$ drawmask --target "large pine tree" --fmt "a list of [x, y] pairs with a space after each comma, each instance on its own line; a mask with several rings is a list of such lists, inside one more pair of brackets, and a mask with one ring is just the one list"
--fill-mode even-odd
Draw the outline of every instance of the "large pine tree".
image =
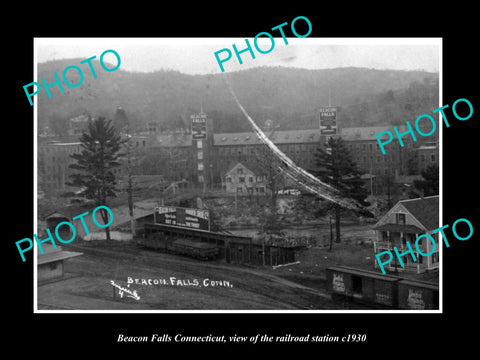
[[[327, 150], [320, 146], [315, 154], [316, 168], [312, 172], [324, 182], [330, 184], [340, 191], [339, 195], [344, 198], [354, 199], [362, 205], [367, 205], [364, 200], [368, 195], [368, 190], [363, 186], [363, 182], [360, 177], [361, 174], [348, 149], [343, 139], [339, 138], [330, 138], [327, 144]], [[330, 208], [334, 215], [335, 220], [336, 238], [337, 243], [341, 243], [340, 230], [340, 225], [342, 210], [340, 205], [332, 203]]]
[[[85, 188], [82, 195], [95, 201], [96, 206], [102, 205], [107, 206], [107, 197], [116, 197], [116, 192], [119, 191], [116, 187], [116, 181], [113, 169], [119, 166], [120, 149], [124, 141], [112, 125], [111, 120], [107, 120], [103, 116], [89, 122], [87, 132], [83, 133], [80, 138], [82, 150], [80, 153], [72, 154], [71, 157], [77, 161], [68, 167], [79, 171], [69, 176], [72, 180], [69, 185], [76, 186], [80, 186]], [[109, 220], [107, 210], [101, 209], [100, 214], [105, 225]], [[105, 227], [106, 241], [110, 240], [110, 234], [109, 227]]]

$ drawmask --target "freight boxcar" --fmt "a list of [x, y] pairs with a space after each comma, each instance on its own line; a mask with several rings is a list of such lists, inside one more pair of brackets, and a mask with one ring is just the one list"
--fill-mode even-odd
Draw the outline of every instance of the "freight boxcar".
[[359, 303], [366, 303], [377, 308], [393, 308], [397, 306], [398, 300], [397, 283], [400, 279], [394, 276], [384, 275], [371, 271], [349, 267], [331, 267], [326, 269], [327, 275], [327, 283], [333, 299], [351, 299]]
[[438, 285], [430, 282], [406, 279], [398, 276], [390, 275], [384, 275], [377, 272], [344, 266], [335, 266], [326, 269], [327, 277], [327, 285], [333, 299], [343, 301], [350, 301], [367, 304], [369, 307], [414, 310], [433, 310], [439, 308], [439, 289]]
[[247, 263], [259, 265], [278, 265], [295, 261], [295, 252], [298, 247], [288, 247], [257, 244], [252, 244], [252, 237], [241, 236], [223, 232], [216, 232], [184, 228], [160, 224], [144, 223], [144, 229], [143, 236], [135, 238], [137, 245], [164, 252], [174, 253], [207, 260], [216, 259], [230, 263], [237, 263], [242, 264]]
[[172, 242], [171, 243], [168, 248], [168, 251], [181, 255], [192, 257], [197, 259], [206, 260], [210, 260], [215, 259], [218, 255], [218, 249], [216, 245], [209, 243], [194, 241], [186, 239], [179, 239]]
[[439, 309], [439, 289], [438, 285], [422, 281], [405, 280], [400, 280], [398, 284], [399, 302], [399, 306], [401, 309], [416, 310], [434, 310]]

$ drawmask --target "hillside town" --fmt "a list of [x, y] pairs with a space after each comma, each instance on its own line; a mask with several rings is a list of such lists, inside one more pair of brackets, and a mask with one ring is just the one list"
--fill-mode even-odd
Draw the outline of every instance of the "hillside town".
[[[438, 189], [418, 186], [429, 171], [438, 174], [438, 136], [414, 142], [405, 137], [405, 147], [390, 148], [388, 155], [381, 154], [375, 135], [391, 128], [387, 126], [347, 128], [337, 127], [335, 107], [329, 107], [324, 120], [320, 114], [317, 128], [298, 130], [283, 130], [268, 118], [260, 128], [275, 146], [301, 168], [314, 173], [319, 166], [319, 152], [332, 154], [329, 139], [341, 139], [350, 158], [358, 170], [358, 185], [362, 190], [366, 212], [361, 215], [342, 210], [342, 218], [333, 210], [328, 210], [327, 201], [318, 201], [295, 179], [277, 170], [276, 160], [256, 132], [214, 133], [213, 119], [202, 111], [191, 115], [189, 125], [169, 131], [159, 131], [159, 124], [151, 121], [143, 132], [129, 133], [127, 126], [118, 130], [128, 154], [119, 157], [119, 165], [111, 169], [121, 189], [116, 197], [111, 198], [109, 205], [115, 215], [110, 230], [115, 243], [140, 245], [161, 253], [173, 253], [192, 258], [192, 253], [185, 249], [204, 244], [200, 250], [202, 258], [223, 264], [255, 266], [258, 272], [264, 269], [319, 291], [328, 289], [325, 282], [330, 275], [328, 266], [345, 265], [372, 272], [378, 271], [374, 254], [402, 243], [438, 226]], [[80, 225], [71, 220], [79, 211], [93, 206], [92, 200], [82, 194], [83, 188], [69, 182], [75, 172], [73, 154], [82, 153], [80, 136], [87, 132], [94, 118], [86, 114], [68, 120], [68, 133], [61, 137], [42, 132], [38, 138], [38, 221], [40, 234], [42, 228], [52, 228], [61, 221], [72, 221], [77, 230], [75, 242], [52, 250], [58, 271], [44, 271], [45, 266], [53, 266], [46, 258], [50, 253], [39, 256], [39, 272], [45, 281], [65, 276], [71, 264], [87, 257], [94, 243], [111, 248], [121, 249], [103, 242], [101, 233], [86, 234]], [[426, 262], [407, 262], [403, 268], [396, 263], [388, 264], [392, 276], [401, 276], [407, 279], [438, 283], [439, 256], [437, 251]], [[129, 117], [120, 106], [116, 111], [114, 124]], [[207, 223], [201, 224], [195, 211], [208, 210]], [[337, 289], [340, 275], [335, 274]], [[340, 289], [345, 292], [346, 279]]]

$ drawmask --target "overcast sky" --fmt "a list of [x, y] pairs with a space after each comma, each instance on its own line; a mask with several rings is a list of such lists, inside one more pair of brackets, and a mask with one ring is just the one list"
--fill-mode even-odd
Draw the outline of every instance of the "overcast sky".
[[[314, 69], [345, 67], [349, 66], [382, 69], [407, 70], [421, 70], [436, 72], [441, 71], [441, 39], [435, 38], [287, 38], [289, 44], [285, 46], [284, 39], [275, 37], [275, 47], [269, 54], [261, 54], [255, 50], [252, 39], [248, 39], [257, 57], [253, 60], [248, 51], [242, 54], [243, 65], [239, 63], [234, 54], [230, 60], [223, 63], [226, 72], [261, 66], [284, 66]], [[98, 59], [103, 51], [113, 48], [120, 56], [122, 61], [120, 68], [127, 71], [150, 72], [162, 69], [167, 70], [176, 70], [188, 74], [210, 74], [222, 73], [213, 53], [228, 47], [233, 53], [232, 43], [240, 50], [245, 49], [245, 38], [36, 38], [35, 42], [37, 63], [58, 59], [81, 58], [85, 59], [96, 55]], [[267, 50], [271, 45], [270, 39], [262, 37], [258, 47]], [[116, 60], [113, 54], [105, 54], [105, 61], [115, 64]], [[228, 54], [222, 52], [221, 59]]]

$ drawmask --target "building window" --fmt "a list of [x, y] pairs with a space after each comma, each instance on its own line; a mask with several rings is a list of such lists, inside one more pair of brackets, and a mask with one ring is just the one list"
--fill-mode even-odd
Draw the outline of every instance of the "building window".
[[433, 153], [431, 156], [431, 162], [435, 162], [435, 156]]
[[396, 216], [396, 223], [399, 224], [403, 224], [403, 226], [406, 222], [406, 214], [397, 213]]
[[229, 183], [233, 182], [232, 181], [232, 178], [229, 176], [226, 177], [226, 182]]
[[243, 168], [242, 167], [238, 167], [237, 170], [237, 174], [243, 174]]
[[261, 182], [262, 180], [262, 176], [256, 176], [256, 182]]
[[253, 183], [253, 176], [249, 176], [249, 183]]
[[258, 190], [258, 192], [263, 193], [265, 193], [265, 187], [259, 187]]
[[237, 193], [243, 193], [243, 188], [241, 187], [237, 187]]
[[239, 176], [239, 183], [245, 183], [245, 177], [241, 176], [240, 178]]

